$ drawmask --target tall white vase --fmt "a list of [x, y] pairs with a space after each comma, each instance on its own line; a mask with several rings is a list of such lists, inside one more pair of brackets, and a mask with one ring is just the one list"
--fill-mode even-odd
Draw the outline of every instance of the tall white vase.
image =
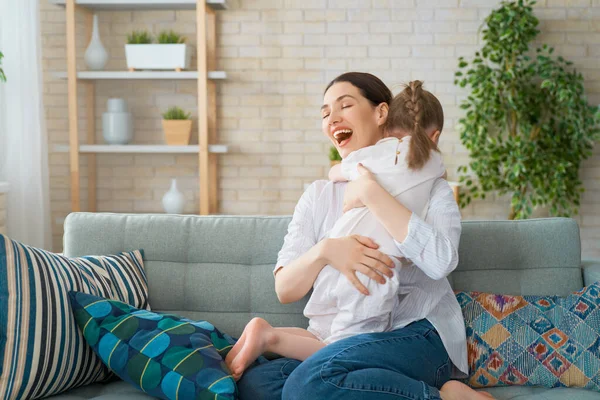
[[108, 54], [102, 43], [100, 39], [98, 25], [98, 16], [94, 13], [93, 20], [93, 27], [92, 38], [85, 53], [85, 62], [90, 70], [102, 70], [105, 66], [108, 60]]
[[177, 187], [177, 183], [176, 179], [172, 179], [171, 186], [170, 190], [163, 195], [162, 201], [163, 207], [166, 213], [171, 214], [180, 214], [183, 212], [185, 201], [183, 194], [179, 191]]

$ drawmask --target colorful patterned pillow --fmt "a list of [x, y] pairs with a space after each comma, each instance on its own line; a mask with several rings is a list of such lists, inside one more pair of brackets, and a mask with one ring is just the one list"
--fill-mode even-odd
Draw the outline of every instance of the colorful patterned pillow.
[[231, 337], [222, 333], [207, 321], [192, 321], [175, 315], [155, 313], [137, 309], [119, 301], [113, 301], [82, 293], [70, 292], [70, 298], [76, 320], [88, 343], [100, 357], [105, 364], [121, 378], [152, 396], [167, 400], [188, 399], [224, 400], [237, 398], [237, 387], [223, 360], [235, 342]]
[[466, 326], [468, 355], [470, 374], [467, 383], [474, 387], [487, 387], [517, 385], [555, 387], [580, 387], [600, 391], [600, 283], [595, 283], [566, 297], [550, 296], [512, 296], [472, 292], [456, 292], [457, 298], [461, 306]]
[[76, 323], [69, 307], [68, 292], [74, 290], [127, 302], [137, 307], [148, 308], [147, 281], [143, 266], [143, 252], [137, 251], [111, 256], [99, 256], [70, 258], [26, 246], [0, 234], [0, 399], [34, 399], [47, 397], [76, 387], [107, 379], [113, 376], [86, 343]]

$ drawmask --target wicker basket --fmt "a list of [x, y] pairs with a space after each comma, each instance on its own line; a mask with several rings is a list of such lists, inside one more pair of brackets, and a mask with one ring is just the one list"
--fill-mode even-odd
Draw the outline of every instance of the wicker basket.
[[192, 125], [192, 120], [163, 120], [162, 124], [165, 135], [165, 140], [168, 145], [189, 145], [191, 133]]

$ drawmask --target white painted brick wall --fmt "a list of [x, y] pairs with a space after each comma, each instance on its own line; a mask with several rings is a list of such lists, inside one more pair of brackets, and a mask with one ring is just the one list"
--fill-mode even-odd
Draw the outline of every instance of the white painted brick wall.
[[[456, 168], [468, 162], [468, 156], [453, 126], [464, 113], [458, 107], [465, 94], [452, 84], [458, 56], [471, 56], [482, 44], [477, 32], [489, 11], [500, 3], [495, 0], [229, 0], [229, 10], [217, 13], [218, 68], [228, 72], [228, 80], [218, 84], [218, 108], [219, 140], [230, 145], [233, 153], [220, 157], [220, 212], [235, 214], [290, 214], [306, 183], [326, 177], [329, 163], [327, 157], [329, 145], [320, 131], [319, 109], [323, 90], [330, 79], [348, 70], [359, 70], [377, 74], [397, 93], [401, 84], [413, 79], [424, 79], [427, 88], [435, 93], [443, 103], [447, 120], [441, 141], [450, 180], [457, 179]], [[103, 155], [98, 157], [98, 205], [100, 211], [135, 212], [161, 212], [160, 200], [174, 176], [188, 199], [186, 212], [195, 212], [198, 201], [198, 161], [195, 155]], [[65, 70], [65, 11], [42, 0], [44, 93], [50, 147], [50, 177], [54, 246], [59, 251], [62, 244], [62, 220], [70, 210], [68, 154], [53, 152], [52, 145], [68, 143], [67, 84], [50, 76], [53, 70]], [[539, 0], [535, 8], [542, 32], [537, 42], [556, 46], [556, 53], [569, 58], [584, 75], [588, 97], [592, 104], [600, 104], [600, 0]], [[125, 97], [135, 118], [135, 143], [160, 143], [164, 140], [159, 115], [169, 105], [178, 105], [188, 109], [196, 119], [196, 82], [110, 81], [96, 84], [97, 141], [101, 143], [101, 117], [108, 97]], [[174, 29], [187, 35], [189, 44], [195, 45], [195, 13], [190, 11], [166, 12], [99, 12], [101, 38], [111, 56], [107, 69], [125, 69], [124, 45], [126, 34], [135, 29], [147, 29], [157, 33], [161, 29]], [[588, 192], [582, 198], [581, 216], [576, 217], [582, 229], [583, 256], [600, 256], [600, 152], [596, 151], [594, 156], [583, 165], [581, 177]], [[488, 201], [475, 203], [463, 211], [464, 219], [504, 219], [508, 213], [508, 200], [491, 195]], [[83, 68], [83, 53], [87, 45], [82, 18], [77, 24], [79, 68]], [[85, 91], [80, 88], [80, 136], [85, 139]], [[82, 205], [87, 203], [87, 182], [82, 178]], [[87, 160], [82, 156], [81, 177], [87, 173]]]

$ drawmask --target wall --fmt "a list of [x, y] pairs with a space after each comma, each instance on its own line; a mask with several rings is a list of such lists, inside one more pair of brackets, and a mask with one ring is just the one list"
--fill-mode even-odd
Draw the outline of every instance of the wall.
[[[452, 84], [458, 56], [471, 56], [480, 46], [477, 31], [482, 21], [500, 1], [469, 0], [229, 0], [229, 10], [218, 13], [218, 67], [228, 72], [228, 81], [218, 84], [219, 141], [231, 145], [232, 152], [220, 159], [220, 212], [230, 214], [290, 214], [303, 190], [303, 184], [326, 176], [328, 144], [320, 130], [319, 108], [326, 82], [348, 69], [375, 73], [397, 92], [400, 83], [419, 78], [441, 99], [447, 118], [441, 143], [451, 180], [456, 179], [455, 168], [468, 162], [468, 156], [453, 127], [462, 113], [458, 106], [464, 94]], [[161, 212], [160, 199], [169, 186], [170, 177], [177, 177], [189, 201], [186, 212], [194, 212], [197, 202], [197, 156], [106, 155], [99, 157], [98, 203], [100, 211], [133, 212]], [[52, 145], [68, 143], [67, 84], [51, 76], [52, 70], [66, 70], [64, 10], [42, 0], [42, 18], [45, 103], [48, 121], [54, 246], [59, 251], [62, 240], [62, 221], [70, 209], [68, 154], [53, 152]], [[555, 46], [556, 53], [572, 60], [585, 77], [588, 98], [594, 104], [600, 104], [600, 0], [539, 0], [535, 12], [541, 21], [539, 42]], [[97, 83], [96, 115], [100, 119], [108, 96], [121, 96], [127, 99], [136, 118], [136, 143], [160, 142], [162, 138], [159, 113], [171, 104], [178, 104], [196, 113], [195, 82], [118, 81]], [[175, 29], [187, 35], [191, 44], [195, 43], [194, 12], [100, 12], [101, 37], [111, 56], [107, 69], [125, 69], [123, 44], [127, 33], [134, 29]], [[584, 255], [600, 256], [600, 152], [584, 164], [581, 173], [587, 192], [583, 195], [580, 221]], [[464, 219], [503, 219], [508, 215], [508, 201], [492, 196], [463, 210]], [[87, 43], [80, 18], [78, 41], [80, 59]], [[85, 137], [84, 92], [81, 88], [81, 138]], [[86, 183], [82, 180], [82, 200], [86, 195]], [[82, 177], [86, 172], [86, 160], [82, 158]], [[98, 120], [98, 141], [102, 139]]]

